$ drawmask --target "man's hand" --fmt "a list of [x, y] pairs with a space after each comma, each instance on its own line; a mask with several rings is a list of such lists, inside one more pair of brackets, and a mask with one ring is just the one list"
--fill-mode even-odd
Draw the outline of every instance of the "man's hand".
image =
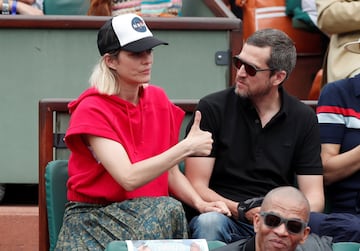
[[256, 198], [251, 198], [241, 202], [239, 202], [238, 207], [238, 220], [239, 220], [246, 223], [252, 224], [253, 216], [258, 212], [260, 212], [260, 207], [262, 203], [263, 199], [263, 197], [254, 197]]
[[247, 211], [245, 214], [246, 219], [248, 220], [250, 224], [253, 224], [253, 219], [256, 213], [260, 213], [260, 211], [261, 207], [256, 207], [254, 208], [253, 208]]

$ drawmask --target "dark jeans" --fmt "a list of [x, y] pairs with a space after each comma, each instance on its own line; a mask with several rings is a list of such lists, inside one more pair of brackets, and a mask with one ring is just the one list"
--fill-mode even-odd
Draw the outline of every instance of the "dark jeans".
[[311, 227], [312, 231], [320, 236], [329, 236], [333, 237], [333, 242], [350, 242], [348, 241], [356, 242], [360, 242], [360, 214], [338, 213], [330, 213], [328, 214], [311, 212], [309, 226]]

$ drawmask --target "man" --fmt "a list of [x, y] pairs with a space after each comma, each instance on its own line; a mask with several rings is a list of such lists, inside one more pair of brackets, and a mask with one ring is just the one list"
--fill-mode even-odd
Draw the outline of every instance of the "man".
[[257, 235], [247, 240], [241, 240], [214, 250], [219, 251], [270, 251], [275, 250], [294, 251], [298, 245], [304, 243], [309, 234], [310, 228], [306, 225], [309, 219], [310, 209], [309, 203], [305, 196], [296, 188], [289, 186], [274, 188], [266, 195], [262, 204], [260, 212], [254, 215], [254, 228]]
[[[360, 242], [360, 74], [353, 77], [335, 81], [325, 85], [321, 92], [318, 103], [317, 110], [317, 114], [320, 128], [321, 154], [324, 170], [324, 181], [326, 188], [327, 201], [330, 206], [327, 209], [327, 214], [312, 213], [311, 218], [311, 227], [317, 234], [332, 236], [335, 242]], [[360, 56], [360, 41], [356, 40], [349, 43], [346, 47], [352, 52], [359, 53], [354, 55]], [[353, 54], [348, 51], [344, 51], [343, 53]]]
[[214, 142], [211, 154], [206, 157], [190, 157], [186, 159], [185, 173], [187, 177], [204, 200], [209, 201], [221, 200], [226, 203], [231, 212], [231, 217], [218, 213], [204, 213], [194, 217], [190, 222], [190, 228], [193, 238], [204, 238], [208, 240], [218, 240], [228, 243], [254, 235], [252, 224], [252, 217], [260, 211], [260, 206], [263, 196], [272, 189], [279, 186], [292, 185], [296, 183], [309, 201], [311, 210], [319, 212], [323, 210], [324, 204], [322, 167], [320, 155], [320, 146], [318, 126], [315, 112], [297, 99], [288, 95], [282, 86], [283, 82], [287, 79], [296, 64], [296, 50], [292, 41], [284, 32], [274, 29], [265, 29], [257, 31], [246, 41], [240, 54], [233, 58], [234, 67], [238, 68], [234, 86], [225, 90], [206, 96], [200, 100], [197, 109], [202, 112], [201, 128], [212, 133]]

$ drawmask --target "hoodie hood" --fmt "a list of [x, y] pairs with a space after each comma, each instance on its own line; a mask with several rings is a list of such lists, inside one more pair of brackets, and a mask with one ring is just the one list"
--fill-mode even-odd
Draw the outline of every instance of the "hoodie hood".
[[72, 101], [68, 104], [68, 108], [71, 115], [72, 114], [81, 102], [88, 98], [93, 97], [96, 99], [99, 98], [108, 102], [115, 103], [118, 105], [122, 106], [126, 109], [127, 105], [131, 105], [133, 106], [134, 105], [122, 99], [115, 95], [109, 95], [100, 93], [95, 87], [91, 87], [83, 92], [78, 98]]

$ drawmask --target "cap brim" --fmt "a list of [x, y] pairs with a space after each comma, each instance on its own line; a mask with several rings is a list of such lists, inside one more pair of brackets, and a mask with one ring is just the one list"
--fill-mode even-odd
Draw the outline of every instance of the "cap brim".
[[154, 37], [146, 37], [139, 40], [133, 42], [126, 45], [121, 48], [123, 50], [132, 52], [136, 52], [136, 53], [148, 50], [153, 48], [159, 45], [167, 45], [169, 44], [165, 42], [158, 39]]

